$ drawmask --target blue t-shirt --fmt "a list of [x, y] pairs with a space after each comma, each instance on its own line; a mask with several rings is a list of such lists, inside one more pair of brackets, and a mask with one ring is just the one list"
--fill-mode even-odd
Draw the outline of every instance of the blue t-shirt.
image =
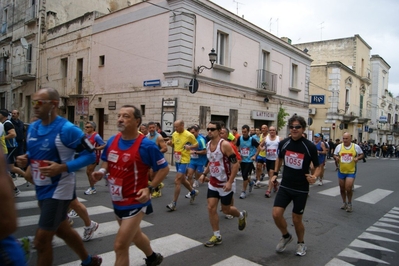
[[25, 259], [24, 253], [21, 247], [21, 246], [13, 236], [9, 236], [0, 241], [0, 265], [8, 265], [23, 266], [27, 265]]
[[[204, 166], [206, 164], [207, 160], [207, 156], [206, 154], [203, 154], [195, 156], [192, 155], [190, 159], [190, 164], [196, 165], [200, 165]], [[198, 136], [196, 139], [198, 143], [197, 151], [206, 150], [206, 140], [202, 135], [198, 135]]]

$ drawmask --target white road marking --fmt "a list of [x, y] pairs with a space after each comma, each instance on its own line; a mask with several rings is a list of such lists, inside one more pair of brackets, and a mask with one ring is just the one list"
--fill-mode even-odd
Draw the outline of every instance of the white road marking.
[[388, 222], [399, 223], [399, 220], [397, 220], [386, 218], [382, 218], [380, 219], [379, 220], [379, 221], [384, 222]]
[[[38, 201], [34, 200], [35, 201], [21, 202], [17, 202], [16, 205], [17, 210], [30, 209], [34, 208], [38, 208]], [[87, 200], [80, 198], [78, 198], [79, 202], [84, 202]]]
[[355, 199], [357, 201], [366, 202], [364, 203], [374, 204], [378, 202], [386, 197], [392, 193], [394, 192], [390, 190], [378, 189], [376, 189], [362, 196]]
[[399, 226], [393, 225], [386, 223], [381, 222], [377, 222], [373, 225], [383, 227], [395, 228], [399, 228]]
[[338, 254], [338, 256], [347, 257], [364, 260], [372, 261], [385, 264], [389, 264], [389, 263], [384, 261], [370, 256], [354, 250], [347, 248]]
[[372, 234], [364, 232], [365, 233], [363, 233], [357, 238], [366, 239], [377, 240], [389, 242], [394, 242], [399, 243], [399, 241], [394, 240], [387, 238]]
[[355, 265], [346, 262], [342, 260], [335, 258], [334, 258], [328, 262], [325, 266], [353, 266]]
[[360, 240], [356, 239], [348, 246], [362, 248], [367, 249], [371, 249], [385, 251], [397, 253], [393, 250], [389, 249], [376, 245]]
[[[28, 226], [38, 224], [39, 219], [40, 215], [34, 215], [30, 216], [18, 217], [18, 227]], [[101, 206], [96, 206], [94, 207], [88, 207], [87, 210], [90, 216], [99, 214], [113, 212], [113, 209], [107, 207]], [[75, 218], [80, 218], [78, 217], [72, 217]]]
[[[199, 242], [186, 237], [179, 234], [173, 234], [167, 236], [155, 239], [151, 241], [151, 246], [156, 253], [161, 253], [162, 256], [167, 257], [187, 250], [199, 246], [203, 244]], [[130, 246], [129, 251], [130, 265], [143, 265], [145, 256], [143, 252], [135, 246]], [[103, 259], [102, 266], [109, 266], [114, 265], [115, 259], [115, 255], [114, 251], [103, 253], [104, 254], [99, 254]], [[61, 265], [64, 266], [73, 266], [78, 265], [82, 262], [80, 260]]]
[[[334, 197], [340, 195], [340, 190], [339, 186], [337, 186], [335, 187], [321, 191], [317, 192], [320, 194], [321, 194]], [[355, 185], [355, 189], [362, 187], [359, 185]]]
[[384, 229], [373, 226], [370, 226], [370, 227], [366, 229], [366, 231], [373, 232], [387, 233], [390, 234], [399, 235], [399, 233], [395, 232], [391, 230]]
[[234, 255], [234, 256], [231, 257], [227, 259], [221, 261], [217, 263], [212, 265], [213, 266], [251, 266], [261, 265], [242, 258]]

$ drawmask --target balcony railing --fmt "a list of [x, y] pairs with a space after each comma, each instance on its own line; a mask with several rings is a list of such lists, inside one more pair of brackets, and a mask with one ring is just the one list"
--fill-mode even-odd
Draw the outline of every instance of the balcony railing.
[[1, 26], [1, 33], [0, 31], [1, 35], [5, 35], [7, 32], [7, 22], [3, 22]]
[[268, 92], [272, 94], [274, 94], [276, 93], [277, 83], [277, 74], [272, 73], [263, 69], [259, 69], [258, 71], [257, 69], [257, 90], [265, 90], [266, 94]]
[[35, 72], [33, 68], [32, 67], [32, 62], [30, 61], [25, 61], [27, 62], [17, 63], [19, 64], [14, 64], [12, 69], [13, 71], [13, 77], [16, 79], [25, 80], [23, 81], [34, 80], [36, 77]]
[[36, 20], [36, 5], [33, 5], [27, 9], [26, 12], [25, 20], [25, 24], [28, 24]]

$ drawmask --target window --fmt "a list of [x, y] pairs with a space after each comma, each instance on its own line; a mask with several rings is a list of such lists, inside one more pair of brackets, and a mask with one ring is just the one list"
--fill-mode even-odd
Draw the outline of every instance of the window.
[[77, 84], [77, 92], [78, 94], [82, 94], [83, 92], [83, 59], [78, 59], [77, 62], [77, 80], [76, 78]]
[[142, 116], [145, 116], [145, 112], [146, 108], [145, 105], [140, 105], [141, 112]]
[[3, 34], [3, 35], [7, 33], [7, 28], [8, 14], [8, 10], [7, 8], [3, 10], [3, 15], [1, 29], [1, 34]]
[[270, 53], [266, 51], [262, 51], [262, 69], [268, 71], [269, 69], [269, 63]]
[[66, 87], [67, 83], [66, 85], [67, 80], [68, 70], [68, 58], [62, 58], [61, 61], [61, 67], [60, 72], [63, 85], [63, 87]]
[[27, 73], [32, 73], [32, 44], [28, 44], [28, 48], [26, 52], [27, 52], [26, 55], [27, 69]]
[[291, 76], [290, 87], [293, 88], [297, 88], [298, 84], [297, 85], [298, 79], [298, 65], [294, 64], [292, 64], [291, 71]]
[[101, 55], [100, 57], [99, 55], [99, 66], [104, 66], [105, 62], [105, 55]]
[[359, 117], [363, 117], [362, 113], [363, 111], [363, 105], [364, 99], [364, 95], [361, 94], [360, 97], [360, 103], [359, 103], [360, 105], [359, 110], [360, 108], [359, 113]]
[[228, 34], [218, 31], [217, 34], [217, 59], [216, 63], [220, 65], [227, 65], [228, 45]]

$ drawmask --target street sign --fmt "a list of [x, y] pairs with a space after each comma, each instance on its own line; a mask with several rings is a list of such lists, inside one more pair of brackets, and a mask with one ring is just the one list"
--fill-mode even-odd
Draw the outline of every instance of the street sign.
[[310, 117], [308, 117], [308, 124], [310, 127], [313, 123], [313, 119]]
[[325, 102], [325, 95], [311, 95], [311, 102], [309, 103], [314, 104], [324, 104]]
[[344, 128], [344, 124], [342, 123], [340, 123], [339, 128], [341, 130], [345, 129]]
[[158, 80], [147, 80], [143, 81], [143, 86], [146, 87], [151, 87], [160, 86], [161, 84], [161, 83], [160, 79], [156, 79]]
[[369, 132], [369, 126], [365, 125], [364, 131], [367, 132]]
[[191, 79], [189, 85], [189, 89], [190, 93], [194, 94], [195, 93], [198, 91], [198, 81], [194, 78], [195, 79]]
[[334, 131], [336, 126], [334, 122], [332, 125], [332, 128]]

